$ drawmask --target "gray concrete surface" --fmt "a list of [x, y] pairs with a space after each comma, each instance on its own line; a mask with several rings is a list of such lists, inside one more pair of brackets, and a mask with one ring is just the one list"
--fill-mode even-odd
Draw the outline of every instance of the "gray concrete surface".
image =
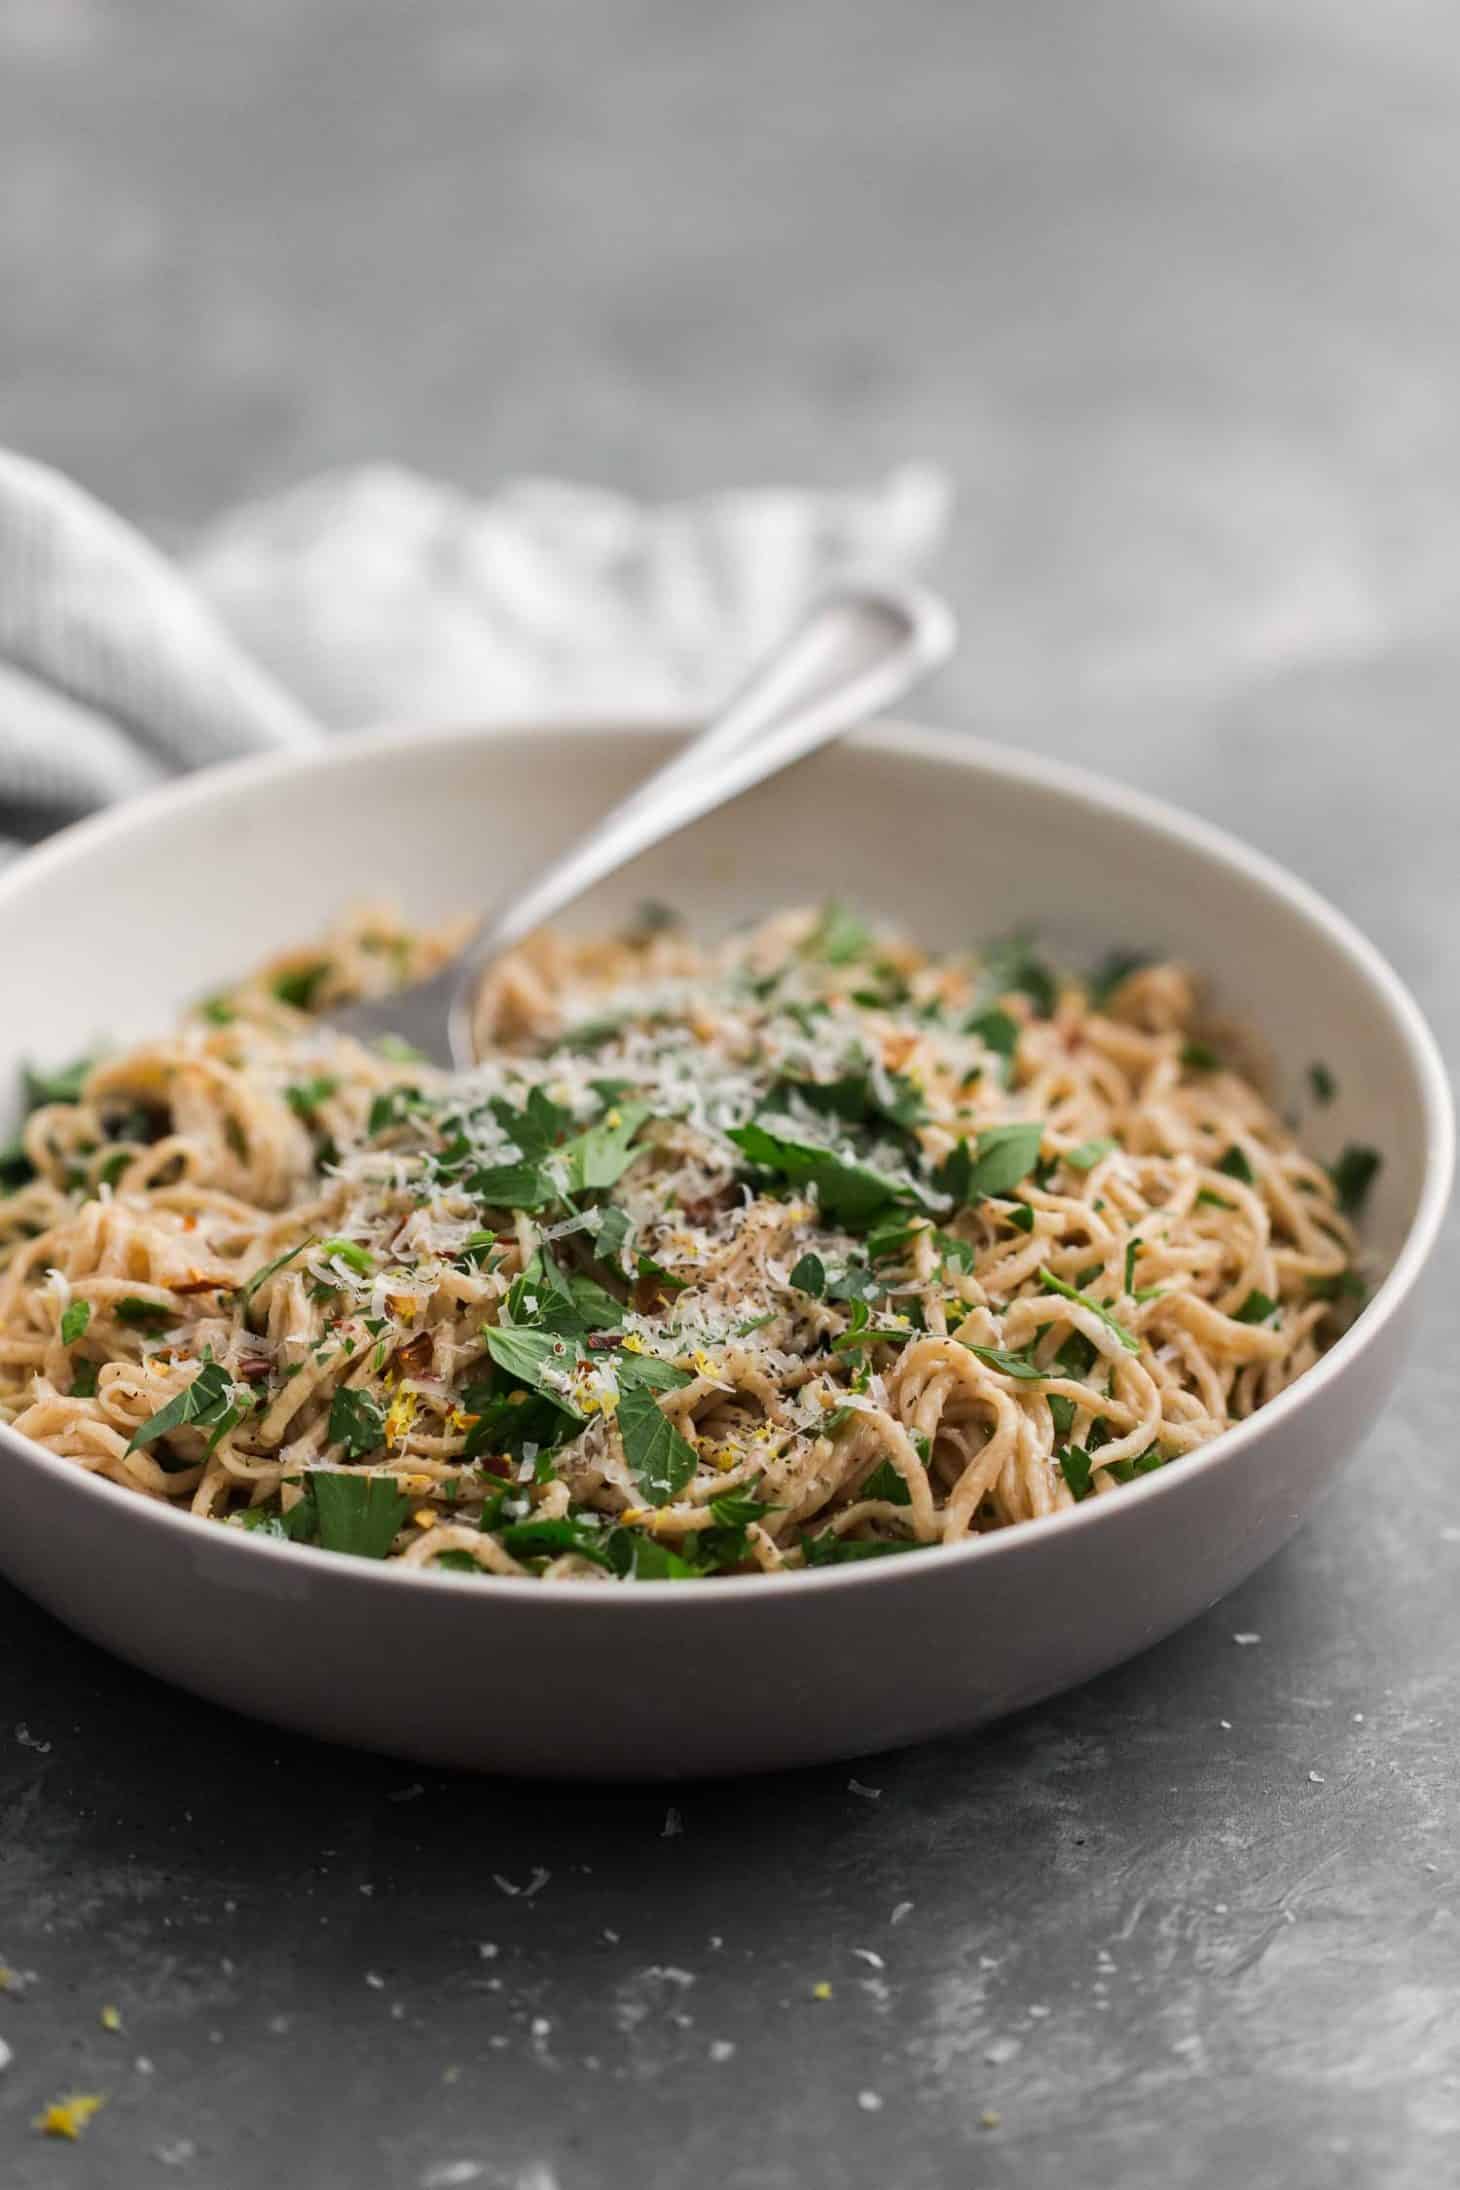
[[[1455, 1054], [1460, 554], [1460, 43], [1439, 0], [956, 5], [548, 0], [509, 10], [438, 1], [0, 1], [0, 436], [63, 464], [168, 539], [228, 500], [325, 464], [386, 453], [482, 486], [506, 472], [561, 470], [660, 495], [751, 477], [841, 481], [916, 455], [948, 465], [962, 498], [944, 575], [970, 636], [930, 707], [942, 720], [1087, 760], [1240, 829], [1343, 904], [1408, 975]], [[1456, 1399], [1452, 1231], [1411, 1378], [1344, 1484], [1289, 1550], [1230, 1602], [1145, 1659], [991, 1734], [836, 1771], [665, 1796], [453, 1782], [280, 1739], [126, 1673], [12, 1596], [0, 1601], [0, 1954], [35, 1980], [0, 1996], [0, 2178], [8, 2185], [635, 2190], [1091, 2185], [1143, 2190], [1434, 2185], [1452, 2178], [1460, 2126]], [[110, 2095], [75, 2149], [33, 2135], [37, 2106], [69, 2087]]]

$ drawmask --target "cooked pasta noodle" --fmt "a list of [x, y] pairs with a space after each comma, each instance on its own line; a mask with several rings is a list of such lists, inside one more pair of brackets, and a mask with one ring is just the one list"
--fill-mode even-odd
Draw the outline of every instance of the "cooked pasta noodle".
[[1319, 1358], [1361, 1290], [1349, 1217], [1378, 1159], [1350, 1150], [1332, 1176], [1303, 1150], [1260, 1092], [1248, 1042], [1203, 1018], [1192, 977], [1174, 964], [1125, 964], [1092, 981], [1057, 977], [1023, 944], [935, 959], [833, 907], [788, 913], [712, 949], [656, 917], [612, 940], [537, 939], [494, 970], [479, 1001], [482, 1064], [461, 1078], [330, 1035], [309, 1012], [429, 970], [448, 946], [372, 913], [206, 1005], [176, 1033], [37, 1086], [0, 1209], [0, 1405], [17, 1430], [89, 1471], [222, 1524], [424, 1567], [598, 1581], [780, 1570], [944, 1544], [1048, 1515], [1183, 1458], [1274, 1397]]

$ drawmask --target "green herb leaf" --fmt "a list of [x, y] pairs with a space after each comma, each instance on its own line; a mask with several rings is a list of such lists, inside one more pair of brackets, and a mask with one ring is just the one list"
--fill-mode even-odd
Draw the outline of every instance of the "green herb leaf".
[[321, 1239], [317, 1246], [318, 1255], [324, 1260], [337, 1259], [362, 1276], [372, 1276], [376, 1269], [375, 1258], [361, 1245], [342, 1236]]
[[1103, 1010], [1117, 988], [1132, 974], [1152, 962], [1149, 953], [1116, 950], [1106, 955], [1090, 978], [1089, 989], [1091, 1003], [1098, 1010]]
[[893, 1208], [921, 1201], [918, 1188], [816, 1144], [809, 1144], [774, 1133], [756, 1121], [730, 1130], [728, 1136], [755, 1164], [782, 1177], [794, 1186], [814, 1188], [825, 1215], [853, 1230], [865, 1229], [872, 1220]]
[[1090, 1453], [1081, 1447], [1066, 1445], [1057, 1455], [1063, 1476], [1075, 1499], [1081, 1501], [1090, 1494], [1093, 1463]]
[[339, 1553], [384, 1560], [405, 1518], [410, 1502], [392, 1478], [316, 1469], [309, 1472], [306, 1485], [317, 1510], [319, 1541], [324, 1549]]
[[996, 1348], [974, 1345], [968, 1349], [989, 1367], [1018, 1380], [1037, 1381], [1049, 1374], [1035, 1364], [1032, 1352], [1028, 1350], [1018, 1353]]
[[873, 947], [874, 937], [863, 921], [838, 902], [832, 900], [823, 909], [818, 924], [803, 946], [804, 954], [834, 965], [848, 964], [867, 955]]
[[599, 1566], [608, 1567], [610, 1532], [574, 1515], [556, 1517], [532, 1517], [508, 1524], [500, 1531], [500, 1540], [513, 1557], [521, 1559], [551, 1559], [574, 1554], [588, 1559]]
[[1308, 1080], [1311, 1091], [1317, 1103], [1326, 1106], [1332, 1103], [1338, 1092], [1337, 1082], [1331, 1070], [1322, 1062], [1315, 1062], [1308, 1068]]
[[973, 1150], [962, 1140], [933, 1176], [935, 1185], [962, 1207], [987, 1197], [1006, 1196], [1032, 1171], [1038, 1159], [1043, 1126], [1038, 1120], [991, 1127], [979, 1133]]
[[1201, 1188], [1195, 1198], [1196, 1205], [1209, 1205], [1225, 1210], [1230, 1210], [1235, 1206], [1231, 1201], [1207, 1188]]
[[522, 1162], [482, 1168], [473, 1172], [467, 1182], [470, 1192], [486, 1206], [508, 1210], [538, 1211], [559, 1198], [555, 1185], [537, 1164]]
[[1255, 1184], [1255, 1174], [1248, 1158], [1240, 1146], [1233, 1144], [1224, 1153], [1215, 1166], [1218, 1171], [1249, 1185]]
[[1020, 1030], [1019, 1022], [1002, 1008], [995, 1006], [974, 1014], [965, 1022], [964, 1031], [978, 1037], [986, 1047], [1000, 1057], [1007, 1071], [1014, 1062]]
[[146, 1448], [174, 1430], [185, 1427], [216, 1428], [221, 1433], [238, 1414], [233, 1402], [233, 1384], [228, 1372], [220, 1362], [206, 1362], [192, 1382], [134, 1432], [126, 1448], [127, 1452]]
[[383, 1445], [385, 1434], [385, 1413], [378, 1401], [365, 1391], [342, 1385], [333, 1394], [328, 1421], [328, 1437], [331, 1443], [342, 1443], [350, 1460], [361, 1460]]
[[75, 1364], [71, 1389], [72, 1396], [93, 1397], [98, 1388], [99, 1365], [93, 1361], [84, 1360]]
[[27, 1114], [39, 1108], [52, 1105], [77, 1105], [80, 1101], [85, 1080], [96, 1062], [96, 1057], [88, 1055], [67, 1066], [48, 1070], [28, 1065], [22, 1067], [22, 1092], [24, 1107]]
[[1051, 968], [1034, 952], [1028, 932], [1019, 931], [992, 947], [986, 955], [981, 986], [988, 999], [994, 1001], [1011, 991], [1027, 995], [1039, 1016], [1048, 1018], [1054, 1012], [1058, 999], [1058, 985]]
[[807, 1566], [829, 1566], [924, 1550], [931, 1547], [916, 1541], [889, 1541], [855, 1540], [837, 1536], [829, 1530], [815, 1536], [803, 1535], [801, 1542]]
[[627, 1211], [615, 1205], [608, 1205], [603, 1209], [602, 1222], [594, 1236], [593, 1249], [596, 1258], [617, 1271], [620, 1257], [634, 1235], [635, 1225]]
[[1075, 1403], [1065, 1395], [1049, 1391], [1045, 1396], [1050, 1410], [1056, 1437], [1061, 1441], [1067, 1440], [1077, 1411]]
[[308, 1011], [312, 1006], [322, 983], [331, 970], [330, 961], [323, 960], [278, 974], [272, 982], [272, 992], [278, 1000], [301, 1011]]
[[1263, 1323], [1278, 1310], [1279, 1303], [1257, 1289], [1252, 1289], [1235, 1312], [1235, 1320], [1241, 1323], [1255, 1325]]
[[1105, 1308], [1087, 1294], [1070, 1285], [1045, 1266], [1039, 1273], [1040, 1281], [1046, 1290], [1083, 1305], [1097, 1316], [1114, 1334], [1125, 1349], [1134, 1354], [1140, 1351], [1140, 1341]]
[[911, 1505], [911, 1494], [905, 1480], [890, 1460], [883, 1459], [872, 1472], [862, 1486], [858, 1495], [863, 1499], [884, 1501], [897, 1506], [906, 1507]]
[[1350, 1267], [1332, 1275], [1310, 1276], [1306, 1279], [1306, 1288], [1311, 1297], [1330, 1300], [1351, 1297], [1363, 1300], [1367, 1295], [1367, 1286], [1357, 1271]]
[[288, 1249], [253, 1273], [238, 1293], [238, 1305], [245, 1318], [257, 1292], [272, 1276], [285, 1267], [310, 1247], [316, 1244], [316, 1237], [312, 1235], [293, 1247]]
[[90, 1303], [80, 1299], [71, 1299], [65, 1308], [60, 1323], [60, 1336], [63, 1344], [69, 1346], [73, 1344], [83, 1336], [90, 1322], [92, 1312]]
[[654, 1391], [666, 1391], [685, 1387], [695, 1380], [692, 1373], [657, 1355], [624, 1351], [613, 1355], [615, 1375], [621, 1391], [631, 1384]]
[[812, 1298], [820, 1298], [825, 1294], [826, 1282], [825, 1268], [819, 1257], [813, 1253], [807, 1253], [800, 1258], [789, 1273], [789, 1285]]
[[1114, 1150], [1118, 1144], [1112, 1138], [1096, 1138], [1088, 1140], [1072, 1150], [1064, 1152], [1061, 1159], [1067, 1166], [1083, 1173], [1091, 1170], [1105, 1156]]
[[617, 1418], [626, 1458], [642, 1496], [651, 1506], [661, 1506], [673, 1500], [695, 1474], [698, 1464], [695, 1452], [661, 1410], [652, 1394], [632, 1382], [622, 1390]]
[[1124, 1255], [1123, 1288], [1127, 1295], [1133, 1295], [1135, 1290], [1134, 1282], [1137, 1257], [1142, 1243], [1140, 1236], [1135, 1234], [1127, 1242]]
[[1369, 1146], [1352, 1143], [1346, 1145], [1337, 1161], [1330, 1168], [1330, 1175], [1336, 1191], [1340, 1208], [1347, 1214], [1357, 1214], [1362, 1208], [1383, 1160], [1379, 1152]]
[[116, 1302], [113, 1312], [118, 1320], [132, 1327], [154, 1331], [169, 1328], [179, 1321], [179, 1312], [173, 1304], [155, 1302], [135, 1296], [125, 1296]]
[[636, 1152], [632, 1144], [640, 1128], [652, 1114], [648, 1104], [629, 1103], [609, 1112], [607, 1117], [564, 1146], [559, 1155], [566, 1166], [569, 1195], [612, 1188], [632, 1162]]
[[283, 1091], [285, 1100], [299, 1117], [308, 1120], [321, 1103], [337, 1091], [339, 1083], [336, 1077], [320, 1075], [303, 1082], [287, 1085]]
[[1187, 1069], [1205, 1072], [1223, 1069], [1223, 1060], [1215, 1048], [1204, 1040], [1190, 1039], [1184, 1043], [1181, 1053], [1181, 1062]]
[[492, 1360], [515, 1380], [546, 1395], [557, 1407], [581, 1420], [576, 1404], [548, 1378], [572, 1371], [581, 1357], [574, 1341], [549, 1331], [502, 1326], [486, 1326], [482, 1334]]

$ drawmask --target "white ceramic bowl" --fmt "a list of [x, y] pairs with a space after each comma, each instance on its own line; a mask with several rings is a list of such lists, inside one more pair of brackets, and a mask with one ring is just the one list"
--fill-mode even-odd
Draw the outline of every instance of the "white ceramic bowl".
[[[1027, 922], [1080, 964], [1119, 943], [1155, 946], [1210, 972], [1220, 1001], [1265, 1030], [1291, 1096], [1316, 1058], [1336, 1072], [1340, 1099], [1309, 1122], [1319, 1154], [1364, 1139], [1386, 1156], [1366, 1222], [1367, 1248], [1387, 1275], [1355, 1325], [1298, 1385], [1200, 1454], [1059, 1517], [926, 1556], [792, 1576], [622, 1587], [504, 1581], [412, 1572], [227, 1531], [134, 1496], [0, 1430], [0, 1568], [67, 1623], [138, 1665], [224, 1704], [306, 1731], [430, 1762], [568, 1776], [679, 1776], [849, 1756], [977, 1724], [1086, 1678], [1155, 1641], [1228, 1591], [1281, 1544], [1382, 1406], [1401, 1366], [1414, 1298], [1449, 1192], [1454, 1121], [1435, 1043], [1395, 974], [1340, 916], [1294, 879], [1215, 831], [1121, 788], [968, 741], [883, 726], [706, 821], [587, 902], [584, 920], [654, 897], [680, 906], [704, 930], [834, 891], [895, 919], [932, 945], [961, 945]], [[424, 920], [476, 906], [531, 867], [668, 749], [672, 732], [600, 729], [371, 736], [302, 761], [248, 763], [187, 781], [55, 838], [0, 879], [0, 917], [11, 939], [0, 1085], [26, 1056], [52, 1061], [170, 1024], [178, 1006], [278, 947], [307, 937], [349, 900], [384, 893]]]

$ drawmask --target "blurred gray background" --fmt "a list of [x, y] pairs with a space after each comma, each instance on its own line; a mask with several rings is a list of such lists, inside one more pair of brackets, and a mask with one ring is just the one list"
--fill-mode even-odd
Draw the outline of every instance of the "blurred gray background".
[[[664, 498], [754, 481], [854, 482], [911, 457], [947, 466], [960, 498], [942, 577], [964, 616], [965, 649], [927, 705], [935, 720], [1075, 757], [1192, 805], [1272, 849], [1350, 910], [1403, 969], [1454, 1052], [1460, 481], [1460, 36], [1441, 0], [1022, 0], [843, 6], [832, 0], [546, 0], [503, 8], [450, 0], [0, 0], [0, 438], [67, 468], [165, 542], [182, 542], [219, 507], [326, 467], [386, 456], [483, 489], [509, 474], [557, 472]], [[0, 2173], [8, 2183], [275, 2185], [702, 2186], [1022, 2184], [1427, 2186], [1450, 2177], [1460, 2124], [1455, 1783], [1460, 1505], [1453, 1483], [1455, 1241], [1450, 1239], [1414, 1374], [1339, 1493], [1263, 1576], [1163, 1650], [996, 1733], [864, 1767], [876, 1804], [831, 1772], [686, 1796], [684, 1835], [662, 1841], [663, 1800], [431, 1782], [226, 1721], [110, 1665], [14, 1598], [0, 1608], [0, 1949], [41, 1976], [23, 2004], [0, 1999]], [[59, 2155], [25, 2127], [36, 2104], [74, 2081], [113, 2094], [82, 2147]], [[526, 1905], [482, 1883], [542, 1863], [557, 1883]], [[503, 1994], [472, 1990], [478, 1935], [502, 1942]], [[131, 2036], [103, 2041], [96, 2003], [122, 1995]], [[808, 2013], [807, 1980], [826, 1975], [837, 1998]]]

